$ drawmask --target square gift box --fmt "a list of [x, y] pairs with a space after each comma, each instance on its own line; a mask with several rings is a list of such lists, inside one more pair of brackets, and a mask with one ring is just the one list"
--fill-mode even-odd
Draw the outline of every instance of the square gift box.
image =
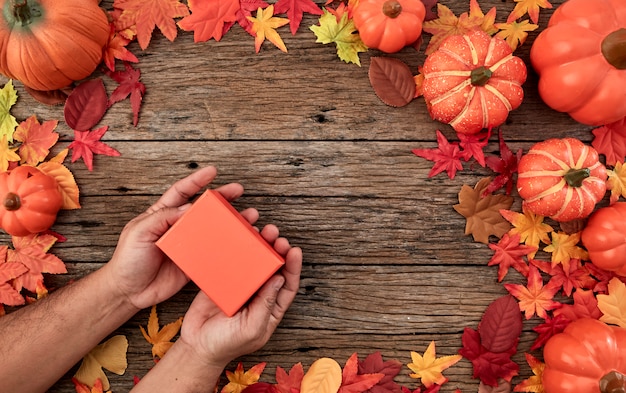
[[189, 209], [156, 243], [175, 264], [228, 316], [234, 315], [275, 272], [284, 264], [284, 260], [218, 191], [207, 190], [197, 199]]

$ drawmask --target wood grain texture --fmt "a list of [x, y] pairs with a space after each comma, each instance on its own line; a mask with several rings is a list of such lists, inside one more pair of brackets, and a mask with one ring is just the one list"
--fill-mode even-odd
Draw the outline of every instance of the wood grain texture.
[[[201, 166], [216, 165], [220, 171], [214, 186], [240, 181], [247, 189], [236, 208], [256, 207], [261, 213], [260, 225], [275, 223], [292, 243], [303, 248], [305, 258], [300, 293], [283, 322], [265, 349], [232, 362], [242, 361], [247, 368], [260, 361], [269, 362], [263, 379], [272, 383], [276, 366], [287, 368], [301, 361], [306, 369], [316, 358], [328, 356], [343, 364], [356, 351], [363, 357], [375, 351], [409, 364], [411, 350], [422, 353], [433, 339], [441, 356], [455, 354], [461, 346], [461, 335], [465, 326], [475, 328], [486, 306], [507, 291], [496, 280], [498, 268], [486, 266], [493, 251], [464, 234], [465, 219], [452, 209], [462, 184], [472, 185], [493, 172], [470, 163], [452, 181], [442, 174], [428, 179], [431, 163], [412, 154], [410, 149], [435, 147], [435, 129], [455, 140], [453, 129], [430, 119], [423, 99], [416, 99], [404, 108], [389, 108], [377, 98], [366, 77], [371, 57], [384, 55], [373, 50], [361, 56], [362, 67], [339, 61], [334, 46], [317, 44], [309, 28], [318, 19], [306, 14], [298, 33], [293, 37], [286, 27], [280, 31], [290, 53], [283, 54], [267, 42], [256, 55], [252, 38], [236, 26], [220, 41], [194, 44], [192, 34], [181, 31], [173, 44], [156, 31], [148, 49], [142, 52], [135, 43], [129, 47], [138, 57], [146, 92], [137, 128], [132, 126], [132, 114], [128, 100], [114, 105], [98, 125], [110, 127], [103, 140], [121, 152], [121, 157], [96, 157], [93, 173], [80, 162], [68, 164], [80, 186], [82, 210], [62, 211], [53, 229], [69, 239], [51, 250], [68, 264], [68, 274], [47, 277], [49, 287], [60, 287], [95, 270], [110, 259], [124, 223], [148, 208], [170, 184]], [[528, 149], [534, 142], [552, 137], [574, 136], [589, 143], [592, 129], [544, 106], [537, 92], [537, 76], [530, 67], [524, 102], [500, 128], [511, 150]], [[153, 365], [149, 347], [137, 327], [147, 323], [149, 310], [144, 310], [114, 332], [129, 338], [128, 369], [124, 376], [110, 376], [113, 393], [131, 390], [133, 376], [143, 376]], [[35, 113], [40, 121], [62, 118], [63, 107], [49, 107], [35, 102], [16, 81], [19, 100], [11, 112], [21, 121]], [[444, 374], [451, 380], [441, 391], [477, 391], [469, 360], [463, 360]], [[163, 324], [183, 315], [197, 289], [191, 284], [173, 298], [157, 307]], [[523, 356], [536, 336], [531, 329], [538, 320], [527, 320], [515, 360], [523, 367], [514, 384], [531, 375]], [[482, 10], [497, 6], [499, 21], [504, 21], [516, 3], [512, 0], [481, 0]], [[408, 48], [392, 56], [405, 61], [414, 72], [424, 60], [424, 53]], [[57, 129], [62, 137], [57, 149], [68, 146], [74, 135], [62, 120]], [[71, 372], [49, 391], [53, 393], [72, 393]], [[468, 0], [440, 0], [457, 14], [468, 11]], [[418, 385], [405, 366], [397, 380], [415, 390]], [[529, 53], [536, 31], [517, 53], [529, 65]], [[497, 135], [492, 136], [485, 154], [498, 155]], [[553, 10], [542, 10], [539, 25], [545, 26]], [[101, 75], [110, 94], [115, 85], [108, 77]], [[504, 281], [523, 282], [514, 271]], [[103, 1], [102, 6], [110, 9], [112, 1]], [[556, 8], [563, 0], [551, 1]]]

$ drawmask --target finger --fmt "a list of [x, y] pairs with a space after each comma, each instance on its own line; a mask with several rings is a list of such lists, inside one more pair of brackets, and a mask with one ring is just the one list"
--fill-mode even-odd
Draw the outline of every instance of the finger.
[[243, 195], [244, 189], [242, 185], [238, 183], [231, 183], [224, 185], [217, 188], [216, 189], [225, 199], [231, 202], [235, 200]]
[[153, 212], [164, 207], [176, 207], [188, 202], [197, 192], [214, 180], [217, 174], [217, 169], [211, 165], [200, 169], [173, 184], [159, 199], [159, 200], [148, 209], [149, 212]]
[[291, 247], [288, 240], [287, 239], [283, 237], [279, 237], [274, 243], [274, 248], [278, 253], [284, 257], [287, 254]]
[[178, 208], [174, 207], [168, 207], [159, 209], [152, 214], [148, 214], [134, 222], [136, 229], [133, 233], [145, 234], [146, 239], [141, 239], [139, 240], [151, 241], [155, 241], [161, 237], [184, 213], [190, 205], [186, 204]]
[[276, 301], [276, 309], [274, 313], [274, 317], [281, 317], [285, 313], [293, 301], [299, 289], [302, 263], [302, 251], [298, 246], [290, 249], [285, 258], [285, 264], [279, 273], [286, 279], [278, 295]]
[[262, 229], [260, 233], [261, 235], [268, 243], [273, 245], [279, 235], [279, 231], [277, 227], [276, 226], [272, 224], [268, 224]]
[[[248, 306], [249, 315], [249, 319], [260, 325], [256, 328], [271, 333], [277, 327], [283, 315], [275, 312], [277, 299], [285, 281], [284, 277], [279, 275], [275, 275], [268, 280], [261, 288]], [[269, 324], [269, 330], [267, 327]]]
[[248, 208], [240, 213], [251, 225], [255, 224], [259, 217], [259, 213], [256, 209], [252, 208]]

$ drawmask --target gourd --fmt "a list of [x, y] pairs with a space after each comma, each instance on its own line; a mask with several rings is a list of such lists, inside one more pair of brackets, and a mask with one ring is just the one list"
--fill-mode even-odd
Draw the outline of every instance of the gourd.
[[451, 125], [457, 132], [471, 134], [478, 132], [485, 128], [497, 127], [505, 121], [510, 111], [516, 109], [521, 104], [524, 94], [521, 86], [526, 80], [527, 70], [523, 61], [512, 54], [510, 46], [502, 39], [490, 36], [481, 30], [476, 30], [463, 35], [450, 36], [442, 42], [438, 49], [429, 55], [425, 61], [422, 71], [424, 78], [422, 88], [427, 107], [432, 118]]
[[15, 236], [24, 236], [49, 229], [55, 221], [58, 212], [62, 206], [63, 200], [57, 181], [52, 177], [31, 166], [23, 165], [17, 167], [9, 172], [0, 173], [0, 227], [9, 234]]
[[370, 48], [377, 49], [389, 53], [394, 53], [415, 42], [420, 36], [422, 32], [422, 25], [426, 12], [425, 8], [421, 0], [360, 0], [353, 12], [353, 20], [363, 43]]
[[563, 332], [555, 335], [548, 340], [543, 351], [545, 366], [542, 377], [543, 387], [546, 393], [623, 393], [626, 389], [626, 329], [616, 326], [610, 326], [598, 320], [589, 318], [583, 318], [570, 323]]
[[609, 206], [598, 209], [591, 215], [582, 232], [581, 239], [589, 254], [589, 258], [593, 264], [605, 270], [612, 271], [622, 276], [626, 276], [626, 238], [624, 235], [626, 232], [626, 202], [617, 202]]
[[69, 85], [74, 81], [83, 79], [90, 75], [101, 61], [103, 48], [107, 42], [110, 30], [107, 16], [95, 0], [78, 0], [66, 1], [44, 0], [0, 0], [1, 13], [0, 18], [0, 73], [10, 78], [17, 79], [30, 88], [43, 91], [60, 89]]
[[523, 205], [535, 214], [549, 217], [560, 222], [565, 222], [586, 217], [590, 215], [598, 202], [602, 199], [606, 192], [606, 184], [607, 174], [605, 166], [600, 162], [597, 151], [591, 147], [574, 138], [565, 138], [561, 139], [549, 139], [535, 144], [521, 159], [518, 166], [517, 190], [523, 201]]
[[590, 125], [600, 125], [615, 122], [626, 116], [626, 0], [568, 0], [558, 7], [550, 19], [547, 28], [540, 33], [533, 43], [530, 55], [531, 63], [539, 75], [539, 93], [545, 103], [556, 111], [566, 112], [578, 122]]

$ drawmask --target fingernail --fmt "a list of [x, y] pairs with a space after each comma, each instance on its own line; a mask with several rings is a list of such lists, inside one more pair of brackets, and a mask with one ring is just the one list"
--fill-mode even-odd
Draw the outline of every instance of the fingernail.
[[191, 207], [191, 203], [187, 203], [187, 204], [182, 205], [178, 207], [178, 210], [182, 211], [186, 211], [187, 210]]
[[274, 283], [273, 288], [277, 291], [279, 291], [283, 286], [285, 282], [285, 278], [282, 276], [277, 276], [280, 278]]

